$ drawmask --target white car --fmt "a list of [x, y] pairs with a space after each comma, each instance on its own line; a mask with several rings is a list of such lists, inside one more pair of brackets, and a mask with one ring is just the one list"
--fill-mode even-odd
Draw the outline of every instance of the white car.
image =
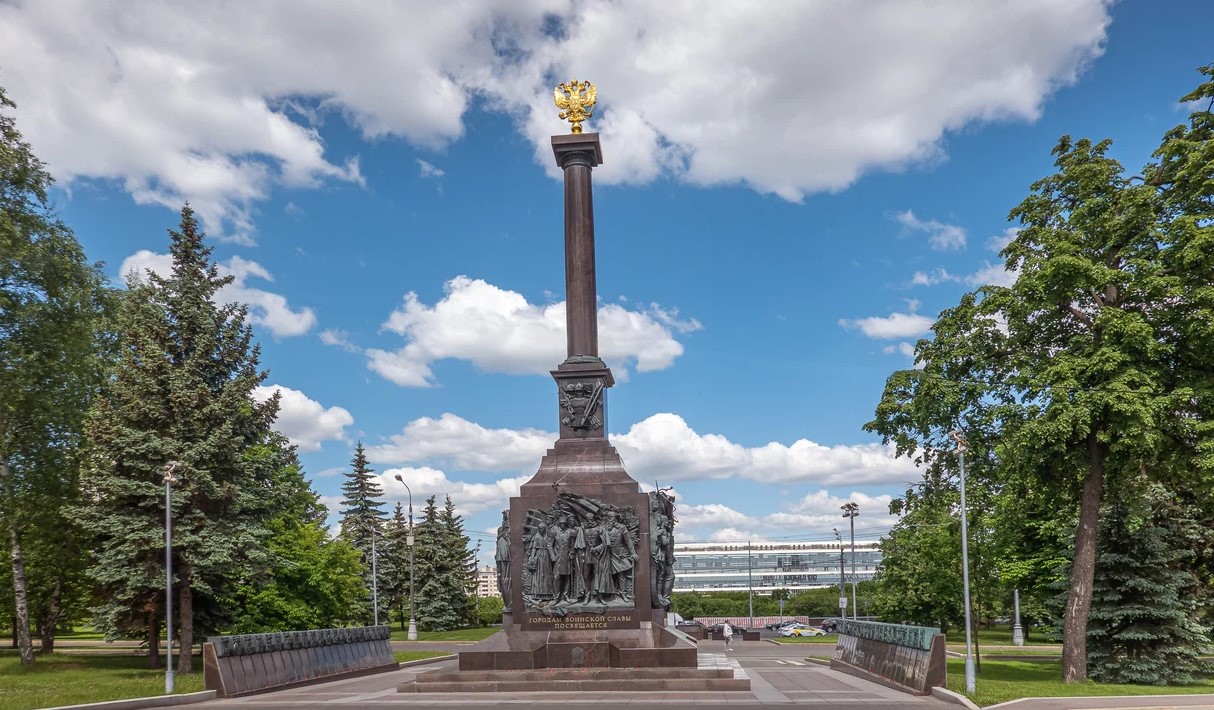
[[824, 636], [827, 634], [820, 628], [803, 624], [792, 624], [784, 627], [779, 630], [779, 635], [783, 637], [820, 636]]

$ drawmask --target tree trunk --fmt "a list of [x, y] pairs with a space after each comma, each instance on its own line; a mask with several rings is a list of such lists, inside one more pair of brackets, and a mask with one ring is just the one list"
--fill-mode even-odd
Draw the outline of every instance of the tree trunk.
[[159, 642], [159, 622], [160, 618], [155, 608], [152, 608], [148, 613], [146, 628], [147, 628], [147, 637], [146, 637], [148, 652], [149, 668], [153, 670], [163, 669], [163, 660], [160, 655]]
[[190, 583], [190, 573], [184, 568], [179, 578], [179, 627], [180, 631], [177, 673], [183, 674], [192, 672], [192, 651], [193, 639], [192, 616], [192, 591]]
[[[29, 614], [23, 556], [15, 524], [12, 520], [9, 526], [9, 535], [15, 609], [15, 627], [21, 665], [28, 667], [33, 665], [35, 661], [29, 627]], [[4, 469], [7, 478], [7, 464], [0, 464]]]
[[1099, 513], [1102, 495], [1104, 466], [1108, 446], [1099, 441], [1093, 432], [1088, 438], [1089, 470], [1083, 482], [1070, 586], [1063, 617], [1063, 683], [1083, 682], [1087, 680], [1086, 629], [1091, 604], [1098, 540]]
[[41, 624], [41, 646], [40, 653], [47, 654], [53, 653], [58, 621], [61, 613], [62, 577], [56, 580], [52, 591], [49, 611]]

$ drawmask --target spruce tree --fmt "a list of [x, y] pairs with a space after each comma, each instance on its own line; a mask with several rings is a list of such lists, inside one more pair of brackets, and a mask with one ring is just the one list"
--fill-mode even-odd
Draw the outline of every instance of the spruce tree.
[[461, 624], [477, 624], [475, 598], [477, 562], [475, 553], [469, 547], [470, 540], [464, 529], [463, 518], [455, 513], [454, 504], [448, 494], [441, 517], [448, 550], [450, 556], [453, 584], [451, 592], [453, 604], [462, 618]]
[[342, 485], [341, 536], [361, 553], [364, 568], [363, 577], [366, 588], [364, 623], [370, 623], [374, 617], [370, 602], [372, 597], [372, 556], [374, 550], [376, 567], [378, 572], [376, 585], [381, 594], [380, 601], [380, 612], [384, 610], [384, 569], [378, 569], [388, 555], [383, 554], [387, 548], [384, 539], [386, 513], [381, 509], [385, 506], [382, 489], [367, 461], [363, 445], [359, 440], [351, 465], [351, 471], [344, 474], [346, 479]]
[[1092, 606], [1087, 627], [1089, 672], [1093, 680], [1106, 683], [1156, 685], [1186, 684], [1201, 676], [1204, 668], [1198, 658], [1211, 644], [1196, 621], [1196, 581], [1187, 567], [1194, 553], [1185, 547], [1172, 527], [1174, 520], [1159, 510], [1171, 498], [1157, 485], [1144, 485], [1140, 480], [1138, 489], [1147, 493], [1119, 495], [1107, 506], [1101, 522], [1102, 551], [1096, 567]]
[[[260, 404], [251, 393], [265, 378], [244, 305], [217, 306], [213, 296], [233, 279], [219, 276], [189, 205], [182, 208], [179, 231], [170, 230], [173, 272], [165, 278], [151, 273], [131, 284], [118, 317], [118, 355], [112, 378], [90, 414], [89, 433], [94, 447], [83, 481], [88, 504], [77, 509], [83, 525], [97, 537], [97, 558], [91, 570], [103, 600], [95, 610], [97, 621], [111, 638], [140, 630], [146, 634], [151, 667], [158, 667], [159, 621], [164, 612], [164, 472], [169, 461], [177, 461], [172, 498], [175, 612], [182, 650], [193, 645], [196, 617], [207, 632], [231, 616], [225, 604], [238, 580], [254, 577], [269, 566], [267, 523], [278, 503], [273, 495], [275, 470], [254, 454], [267, 441], [278, 404], [276, 397]], [[183, 651], [179, 656], [178, 672], [192, 671], [192, 654]]]
[[474, 612], [469, 594], [472, 577], [469, 566], [468, 537], [463, 533], [462, 518], [454, 514], [454, 508], [449, 496], [442, 511], [438, 509], [435, 496], [431, 496], [427, 501], [423, 520], [415, 528], [415, 553], [416, 611], [418, 624], [421, 629], [434, 631], [455, 629], [469, 622]]
[[381, 604], [386, 608], [396, 611], [403, 631], [406, 627], [410, 589], [410, 569], [409, 560], [410, 548], [407, 543], [409, 531], [408, 521], [404, 513], [402, 504], [398, 502], [391, 517], [386, 524], [385, 539], [387, 543], [388, 557], [390, 568], [386, 574], [381, 569], [381, 578], [384, 583], [380, 590]]

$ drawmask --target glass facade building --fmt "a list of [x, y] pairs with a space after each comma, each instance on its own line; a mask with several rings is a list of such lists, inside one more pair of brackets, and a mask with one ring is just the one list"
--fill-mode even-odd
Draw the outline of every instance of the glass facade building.
[[[764, 593], [783, 588], [789, 590], [837, 586], [840, 582], [840, 545], [836, 542], [757, 541], [722, 543], [675, 543], [675, 591], [735, 591], [752, 589]], [[867, 581], [874, 576], [882, 557], [877, 540], [857, 540], [855, 544], [855, 581]], [[847, 582], [852, 580], [852, 547], [848, 539], [842, 549]]]

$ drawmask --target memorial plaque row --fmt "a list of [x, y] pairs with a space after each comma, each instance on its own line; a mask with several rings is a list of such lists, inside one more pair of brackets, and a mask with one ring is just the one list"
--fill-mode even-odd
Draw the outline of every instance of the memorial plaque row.
[[840, 619], [838, 623], [837, 632], [842, 636], [848, 636], [916, 649], [930, 650], [933, 637], [940, 633], [940, 628]]
[[377, 626], [313, 630], [286, 632], [209, 637], [208, 642], [213, 644], [217, 658], [282, 651], [389, 640], [391, 633], [390, 626]]

